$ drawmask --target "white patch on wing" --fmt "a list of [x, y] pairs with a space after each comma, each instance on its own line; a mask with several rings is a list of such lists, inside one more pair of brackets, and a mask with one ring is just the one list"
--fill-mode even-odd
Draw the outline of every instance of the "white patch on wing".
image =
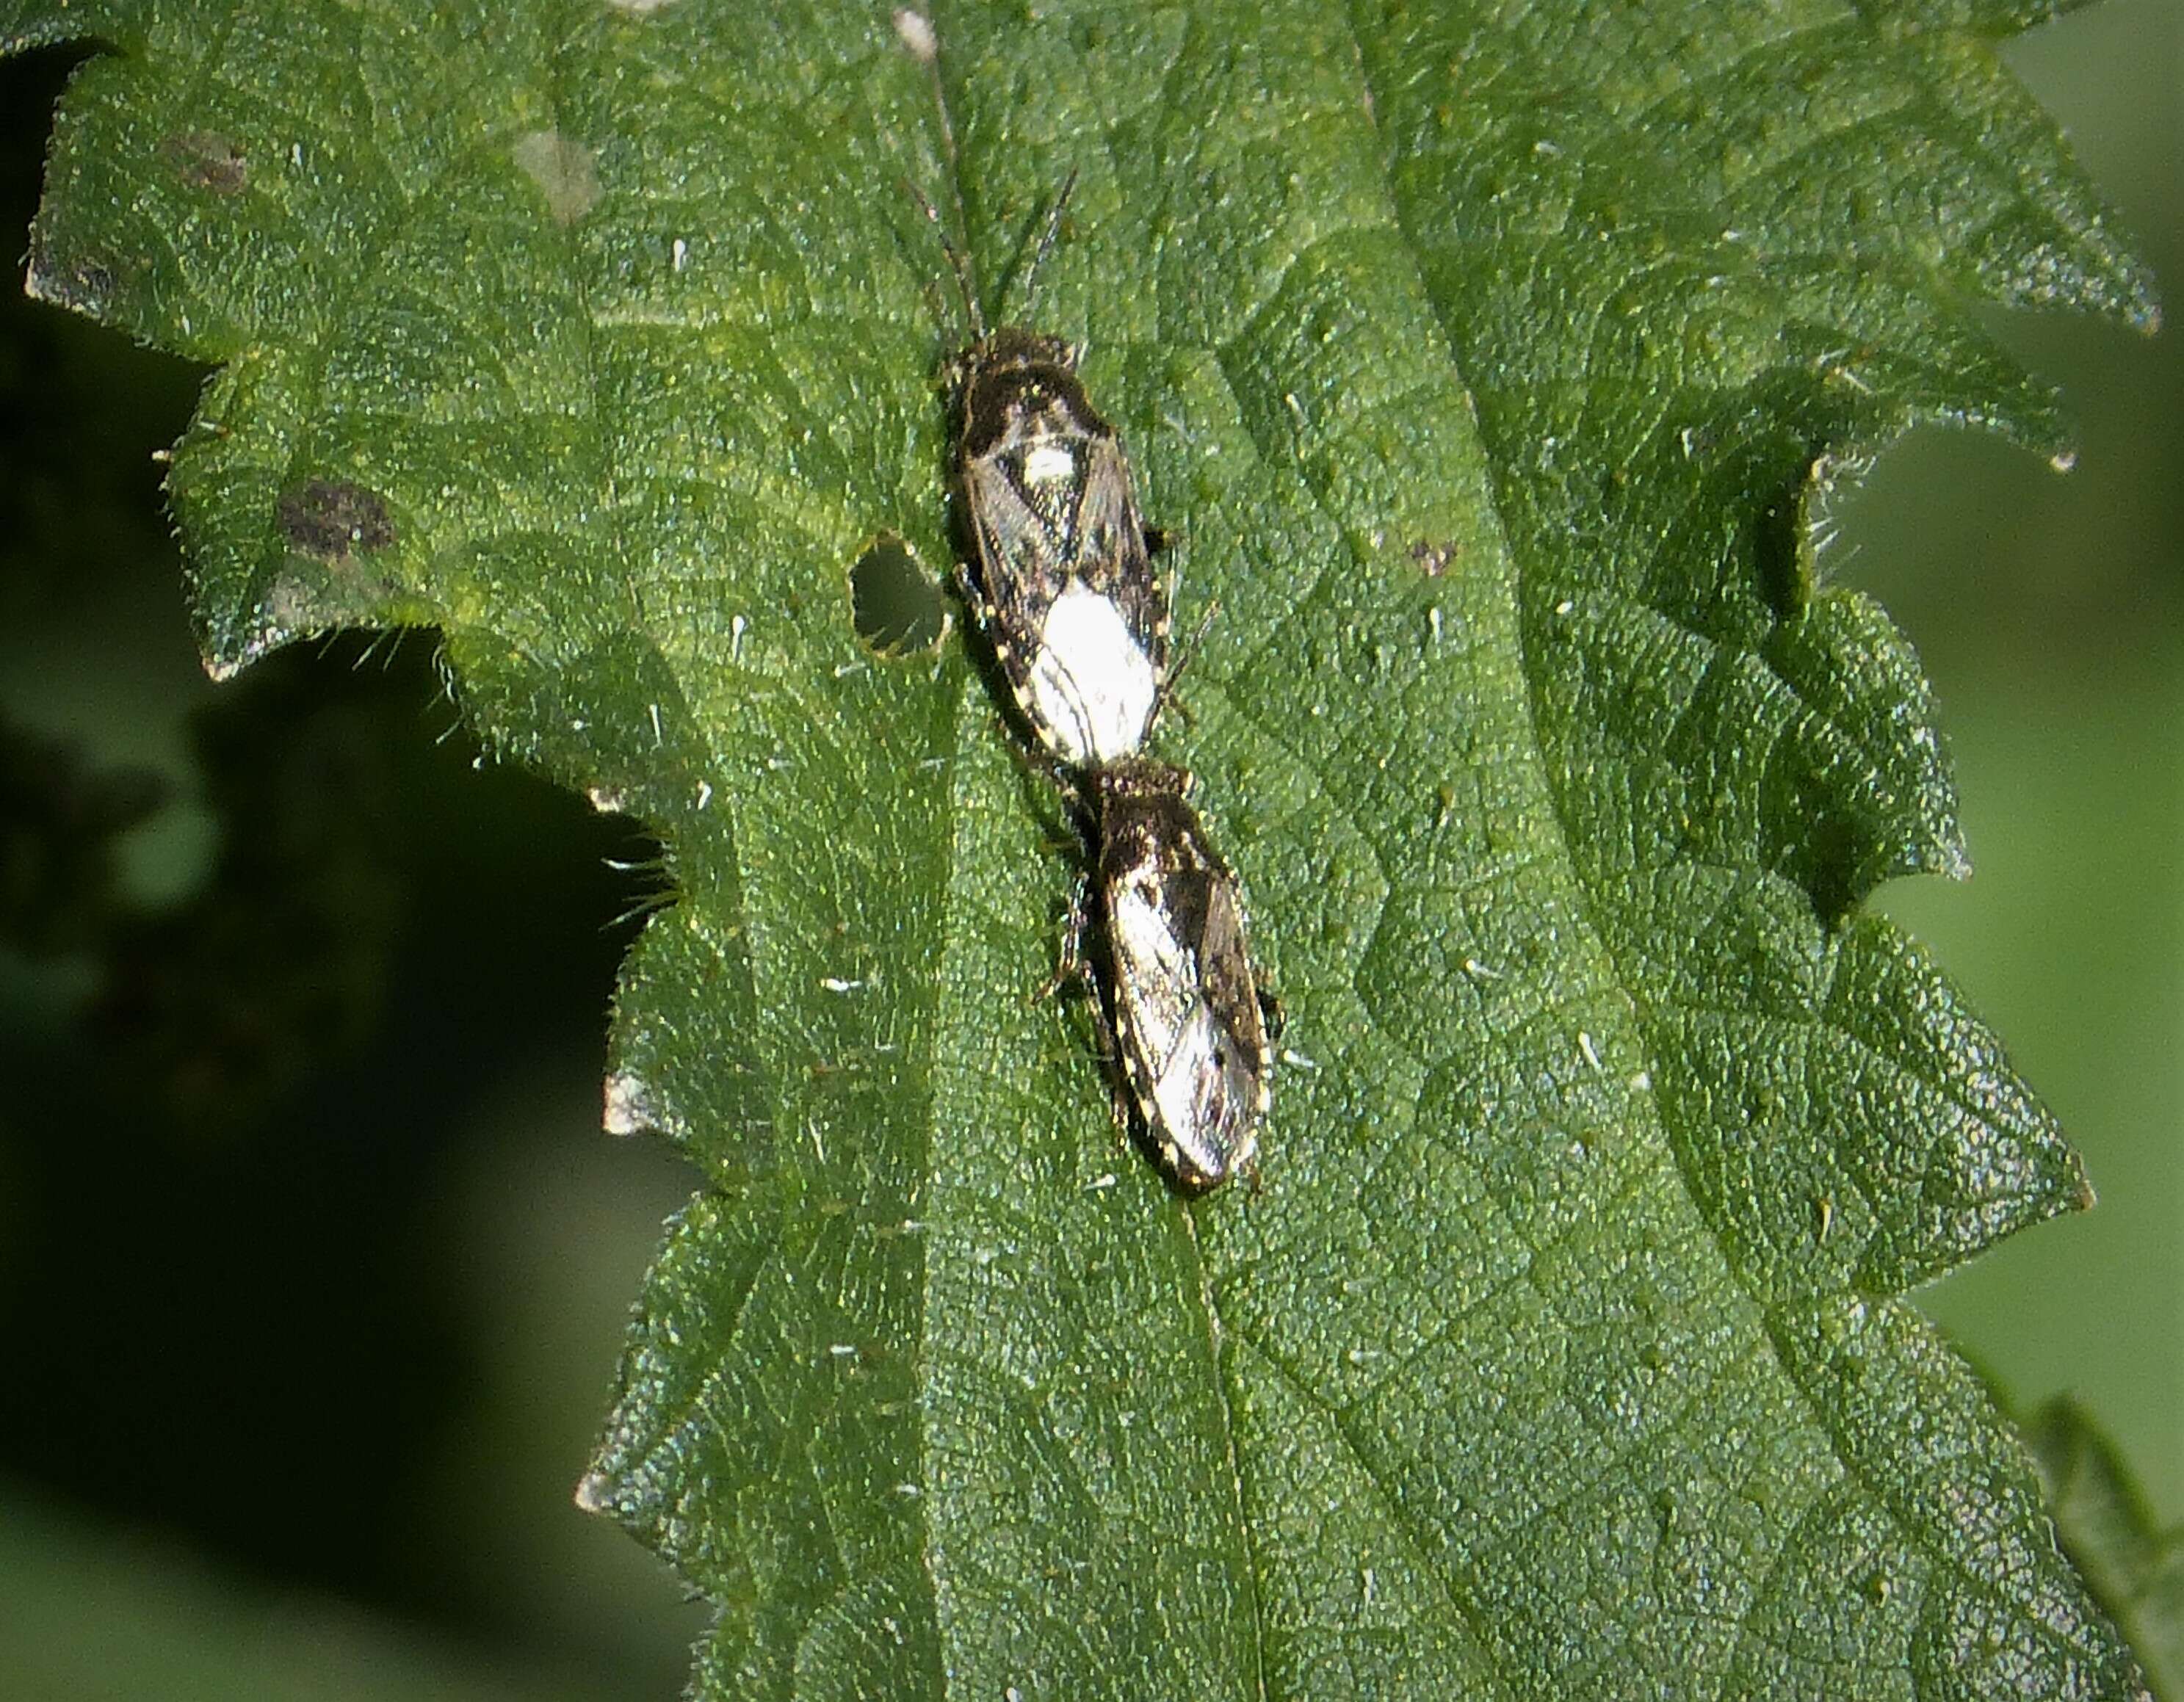
[[1022, 472], [1024, 483], [1036, 487], [1063, 482], [1073, 482], [1077, 477], [1077, 459], [1073, 450], [1061, 443], [1044, 441], [1034, 446], [1024, 456]]
[[1209, 1008], [1201, 1002], [1195, 1006], [1154, 1087], [1153, 1097], [1162, 1131], [1192, 1171], [1208, 1182], [1219, 1180], [1251, 1155], [1250, 1143], [1234, 1152], [1228, 1147], [1235, 1104], [1220, 1033]]
[[1153, 1134], [1184, 1175], [1198, 1185], [1211, 1186], [1248, 1163], [1256, 1147], [1240, 1096], [1236, 1060], [1205, 998], [1195, 957], [1176, 936], [1151, 881], [1123, 882], [1111, 896], [1110, 930], [1123, 1044], [1132, 1056]]
[[1175, 1049], [1197, 994], [1195, 963], [1181, 941], [1178, 939], [1150, 883], [1123, 882], [1112, 896], [1111, 943], [1128, 1042], [1140, 1056], [1149, 1077], [1158, 1079]]
[[1158, 686], [1152, 659], [1134, 637], [1114, 600], [1073, 581], [1052, 604], [1040, 637], [1028, 684], [1034, 720], [1053, 729], [1063, 759], [1074, 764], [1112, 762], [1134, 754], [1142, 743], [1156, 706]]

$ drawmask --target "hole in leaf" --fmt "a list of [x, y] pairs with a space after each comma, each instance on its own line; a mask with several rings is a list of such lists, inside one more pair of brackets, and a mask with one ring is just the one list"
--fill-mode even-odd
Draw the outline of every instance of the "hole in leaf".
[[905, 540], [893, 534], [882, 533], [861, 553], [850, 571], [854, 626], [860, 640], [880, 655], [894, 656], [928, 649], [940, 642], [947, 626], [947, 605], [939, 587]]

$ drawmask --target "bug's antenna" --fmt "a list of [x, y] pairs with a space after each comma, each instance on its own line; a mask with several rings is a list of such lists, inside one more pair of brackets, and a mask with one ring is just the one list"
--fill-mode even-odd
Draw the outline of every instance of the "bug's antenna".
[[1063, 216], [1078, 179], [1078, 170], [1072, 169], [1056, 195], [1045, 230], [1025, 273], [1023, 286], [1022, 320], [1028, 323], [1034, 320], [1033, 306], [1039, 275], [1056, 242]]
[[951, 265], [973, 340], [983, 341], [987, 334], [978, 302], [976, 282], [967, 252], [949, 236], [938, 208], [907, 175], [902, 180], [904, 186], [933, 225], [939, 242]]
[[[901, 7], [893, 14], [893, 23], [900, 40], [913, 58], [926, 68], [931, 84], [940, 127], [944, 161], [951, 186], [955, 186], [959, 220], [961, 213], [960, 170], [956, 139], [939, 66], [939, 46], [931, 19], [914, 9]], [[933, 225], [955, 273], [974, 340], [983, 341], [987, 335], [974, 268], [967, 239], [959, 244], [950, 234], [936, 206], [915, 184], [905, 178], [905, 184]]]

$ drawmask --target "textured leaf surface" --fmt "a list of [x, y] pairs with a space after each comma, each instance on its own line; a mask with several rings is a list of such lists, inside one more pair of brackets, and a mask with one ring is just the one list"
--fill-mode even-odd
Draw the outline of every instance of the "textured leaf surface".
[[292, 635], [359, 621], [437, 624], [460, 700], [488, 743], [647, 820], [666, 841], [680, 899], [642, 936], [620, 993], [609, 1126], [663, 1129], [707, 1172], [647, 1283], [611, 1427], [583, 1489], [722, 1605], [699, 1668], [705, 1695], [2133, 1697], [2137, 1669], [2056, 1552], [2029, 1464], [1970, 1376], [1899, 1297], [2008, 1232], [2086, 1199], [2076, 1163], [1988, 1035], [1913, 944], [1858, 907], [1888, 875], [1963, 868], [1949, 783], [1916, 663], [1877, 607], [1816, 582], [1811, 532], [1831, 481], [1917, 419], [1982, 420], [2058, 453], [2053, 405], [1964, 316], [1974, 300], [2078, 307], [2150, 322], [2146, 288], [2051, 132], [1991, 57], [2023, 13], [1969, 4], [1598, 7], [946, 7], [938, 19], [963, 150], [955, 183], [986, 276], [1001, 275], [1064, 174], [1081, 179], [1041, 299], [1133, 449], [1147, 515], [1174, 536], [1184, 631], [1222, 609], [1162, 734], [1253, 899], [1256, 942], [1292, 1015], [1263, 1187], [1183, 1207], [1116, 1141], [1084, 1022], [1040, 1000], [1075, 863], [960, 647], [883, 663], [853, 636], [849, 566], [884, 531], [944, 563], [937, 249], [899, 179], [948, 188], [926, 86], [878, 6], [0, 4], [0, 42], [100, 36], [64, 108], [30, 286], [220, 369], [173, 470], [209, 658], [225, 670]]

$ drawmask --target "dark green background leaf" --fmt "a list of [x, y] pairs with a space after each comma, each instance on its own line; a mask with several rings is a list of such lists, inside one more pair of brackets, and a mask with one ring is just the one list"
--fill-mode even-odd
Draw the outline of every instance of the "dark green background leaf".
[[2105, 1610], [2128, 1632], [2160, 1697], [2184, 1696], [2184, 1530], [2159, 1530], [2106, 1437], [2077, 1404], [2064, 1398], [2051, 1403], [2036, 1416], [2028, 1437], [2050, 1495], [2063, 1546]]
[[747, 10], [686, 4], [198, 14], [0, 7], [0, 42], [97, 31], [114, 46], [71, 89], [31, 253], [32, 289], [222, 369], [174, 468], [209, 655], [231, 669], [293, 634], [359, 622], [437, 623], [469, 716], [496, 747], [649, 822], [667, 842], [680, 901], [646, 931], [624, 977], [610, 1120], [662, 1126], [710, 1175], [655, 1269], [588, 1503], [622, 1518], [724, 1605], [703, 1666], [721, 1694], [2137, 1694], [2131, 1663], [2055, 1554], [2025, 1461], [1970, 1377], [1897, 1297], [2016, 1227], [2084, 1200], [2075, 1160], [1944, 979], [1861, 901], [1888, 874], [1962, 868], [1952, 794], [1916, 665], [1877, 607], [1817, 585], [1810, 532], [1832, 484], [1916, 419], [1979, 420], [2059, 451], [2052, 405], [1963, 316], [1973, 300], [2077, 305], [2148, 322], [2147, 289], [2047, 129], [1991, 61], [2014, 13], [1680, 8], [1549, 15], [1379, 7], [942, 13], [968, 228], [996, 277], [1066, 172], [1083, 175], [1041, 301], [1133, 447], [1149, 514], [1177, 534], [1184, 631], [1214, 598], [1223, 609], [1164, 733], [1252, 896], [1258, 943], [1293, 1012], [1264, 1189], [1182, 1208], [1113, 1140], [1083, 1023], [1039, 1002], [1073, 865], [959, 650], [883, 664], [854, 637], [847, 572], [879, 531], [944, 560], [933, 242], [897, 181], [943, 181], [931, 102], [880, 8]]

